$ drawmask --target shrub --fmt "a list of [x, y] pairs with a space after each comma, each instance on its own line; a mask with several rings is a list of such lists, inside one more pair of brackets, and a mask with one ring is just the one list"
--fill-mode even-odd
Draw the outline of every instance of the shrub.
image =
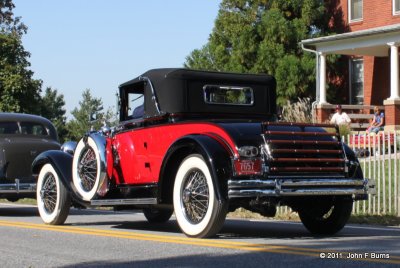
[[351, 133], [351, 130], [349, 126], [347, 125], [339, 125], [339, 132], [341, 137], [345, 137], [347, 140], [348, 135], [352, 134]]
[[295, 122], [308, 123], [312, 123], [312, 107], [310, 98], [300, 98], [299, 97], [298, 102], [291, 103], [290, 101], [287, 101], [287, 104], [282, 107], [282, 120], [286, 122]]

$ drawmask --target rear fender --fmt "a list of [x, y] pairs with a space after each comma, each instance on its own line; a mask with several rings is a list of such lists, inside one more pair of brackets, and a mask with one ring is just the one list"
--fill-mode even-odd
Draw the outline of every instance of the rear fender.
[[167, 203], [172, 202], [171, 197], [165, 192], [172, 189], [177, 169], [184, 158], [190, 154], [198, 153], [202, 155], [212, 175], [212, 177], [216, 190], [216, 196], [219, 202], [224, 202], [228, 199], [227, 188], [227, 181], [232, 175], [232, 166], [231, 155], [228, 149], [214, 138], [206, 135], [189, 135], [177, 140], [169, 149], [163, 160], [159, 178], [160, 178], [159, 184], [161, 191], [159, 191], [159, 200], [163, 203]]
[[363, 179], [364, 178], [361, 166], [360, 165], [357, 157], [355, 153], [347, 144], [343, 143], [343, 145], [347, 160], [350, 162], [349, 171], [349, 176], [355, 178]]
[[84, 201], [77, 191], [75, 189], [72, 179], [72, 163], [73, 157], [71, 154], [58, 150], [49, 150], [51, 151], [46, 151], [38, 155], [35, 159], [32, 164], [32, 173], [36, 175], [40, 173], [41, 168], [48, 163], [52, 165], [57, 173], [61, 181], [66, 188], [69, 192], [73, 200], [79, 204], [83, 206], [89, 206], [91, 203]]

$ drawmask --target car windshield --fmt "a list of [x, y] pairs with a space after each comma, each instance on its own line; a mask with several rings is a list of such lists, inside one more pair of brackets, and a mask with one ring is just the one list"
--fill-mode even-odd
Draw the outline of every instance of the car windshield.
[[128, 95], [129, 101], [128, 100], [129, 105], [129, 109], [131, 112], [131, 116], [129, 117], [133, 119], [142, 118], [144, 114], [144, 95], [139, 93], [131, 93]]

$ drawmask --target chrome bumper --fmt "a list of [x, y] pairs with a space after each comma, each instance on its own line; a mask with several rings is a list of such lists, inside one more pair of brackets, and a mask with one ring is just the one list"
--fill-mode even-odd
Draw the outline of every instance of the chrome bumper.
[[228, 194], [229, 198], [254, 197], [269, 197], [292, 196], [307, 196], [330, 195], [357, 195], [376, 194], [375, 181], [367, 179], [332, 178], [321, 178], [305, 179], [307, 178], [291, 179], [280, 178], [278, 179], [273, 179], [235, 180], [228, 180]]
[[21, 183], [20, 184], [19, 179], [15, 179], [15, 183], [1, 184], [0, 185], [0, 194], [15, 193], [35, 193], [36, 191], [36, 183]]

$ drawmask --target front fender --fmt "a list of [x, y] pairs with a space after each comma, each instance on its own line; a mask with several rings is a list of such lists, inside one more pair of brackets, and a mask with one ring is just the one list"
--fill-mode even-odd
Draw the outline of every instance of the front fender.
[[46, 151], [38, 155], [34, 160], [32, 164], [32, 173], [38, 175], [42, 166], [48, 163], [52, 164], [55, 169], [58, 173], [63, 181], [72, 181], [72, 162], [73, 156], [65, 152], [58, 150], [49, 150], [51, 151]]
[[[190, 135], [179, 139], [173, 144], [169, 148], [166, 155], [163, 160], [160, 175], [160, 185], [162, 190], [166, 190], [163, 188], [167, 185], [170, 185], [166, 187], [172, 187], [171, 183], [174, 179], [175, 174], [171, 174], [171, 172], [175, 172], [179, 166], [181, 161], [188, 155], [194, 153], [198, 153], [202, 155], [210, 170], [216, 191], [216, 197], [221, 202], [228, 200], [227, 187], [227, 181], [232, 175], [232, 166], [231, 155], [228, 149], [223, 146], [219, 141], [212, 137], [205, 135]], [[169, 184], [164, 181], [165, 179], [170, 180]], [[175, 167], [175, 168], [170, 169], [172, 166], [171, 161]]]
[[52, 165], [57, 173], [61, 181], [66, 188], [69, 192], [73, 200], [83, 206], [88, 206], [91, 204], [83, 200], [82, 198], [77, 192], [73, 184], [72, 177], [72, 165], [73, 157], [71, 154], [58, 150], [49, 150], [51, 151], [46, 151], [38, 155], [34, 160], [32, 164], [32, 173], [36, 175], [40, 173], [40, 170], [44, 165], [48, 163]]

